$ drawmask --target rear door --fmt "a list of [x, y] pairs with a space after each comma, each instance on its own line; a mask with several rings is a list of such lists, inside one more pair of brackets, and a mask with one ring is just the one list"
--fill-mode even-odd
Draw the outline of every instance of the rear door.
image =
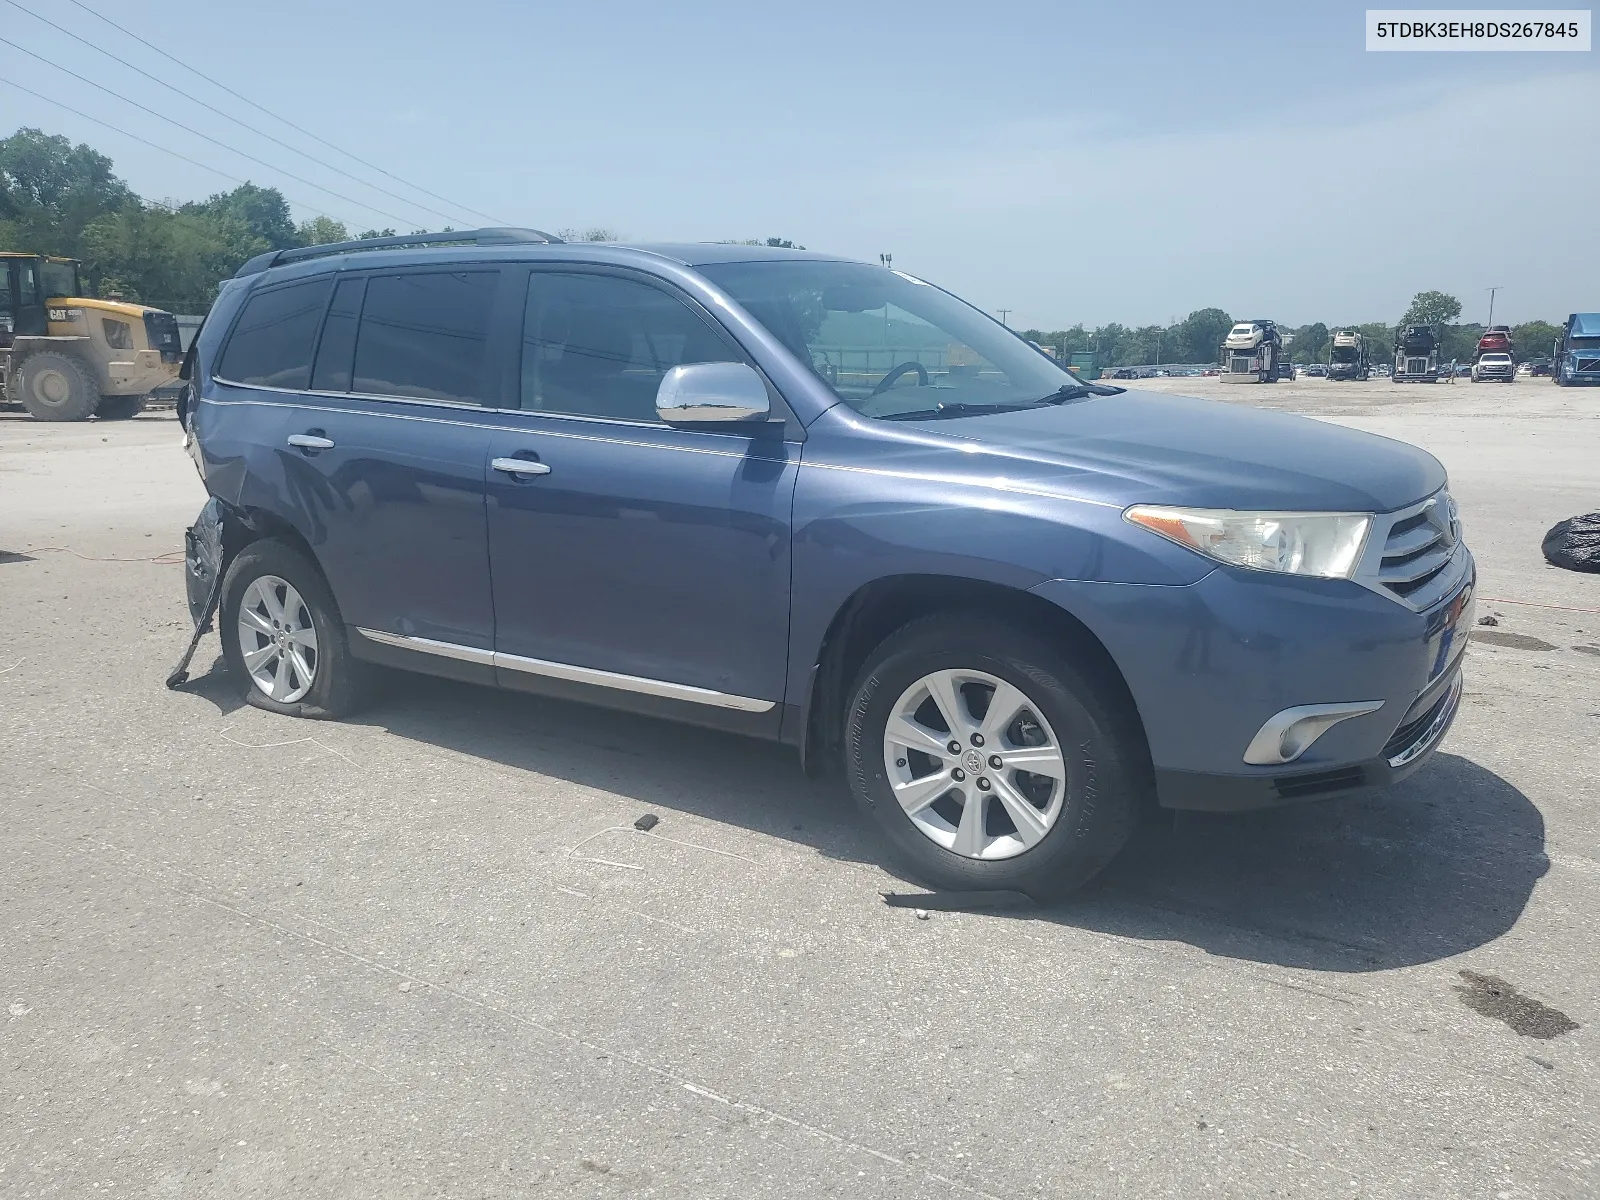
[[243, 379], [234, 364], [240, 337], [282, 337], [290, 325], [298, 346], [302, 304], [289, 300], [251, 312], [270, 290], [249, 299], [221, 359], [220, 377], [261, 389], [263, 402], [277, 405], [276, 490], [281, 513], [307, 540], [323, 566], [346, 623], [363, 631], [369, 643], [418, 638], [488, 655], [494, 635], [482, 482], [490, 416], [502, 384], [493, 364], [494, 312], [502, 274], [491, 266], [347, 273], [326, 294], [326, 311], [310, 293], [315, 351], [307, 368]]

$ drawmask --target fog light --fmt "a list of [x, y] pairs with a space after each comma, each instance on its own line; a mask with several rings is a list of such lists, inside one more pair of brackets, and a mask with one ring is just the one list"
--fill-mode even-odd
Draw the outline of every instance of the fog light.
[[1255, 765], [1275, 765], [1294, 761], [1331, 727], [1347, 719], [1376, 711], [1385, 703], [1381, 701], [1307, 705], [1285, 709], [1268, 720], [1251, 741], [1244, 754], [1244, 762]]

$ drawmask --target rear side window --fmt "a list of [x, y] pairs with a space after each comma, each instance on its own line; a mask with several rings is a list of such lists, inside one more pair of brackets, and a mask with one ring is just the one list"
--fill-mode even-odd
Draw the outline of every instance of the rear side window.
[[359, 322], [350, 390], [360, 393], [441, 400], [483, 405], [486, 394], [488, 331], [498, 272], [434, 272], [369, 277]]
[[332, 285], [331, 277], [325, 276], [259, 292], [247, 299], [227, 344], [217, 375], [227, 381], [275, 388], [304, 389], [309, 385], [314, 341]]
[[341, 392], [350, 390], [358, 321], [366, 282], [364, 278], [342, 279], [335, 289], [318, 348], [315, 368], [312, 379], [312, 390]]

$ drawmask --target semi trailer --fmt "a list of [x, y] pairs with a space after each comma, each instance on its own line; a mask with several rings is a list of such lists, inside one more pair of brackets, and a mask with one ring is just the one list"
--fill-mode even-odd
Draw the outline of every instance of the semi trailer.
[[1226, 337], [1220, 351], [1221, 379], [1225, 382], [1278, 382], [1284, 355], [1284, 343], [1276, 324], [1268, 319], [1236, 323]]
[[1370, 366], [1365, 339], [1358, 330], [1340, 329], [1333, 332], [1326, 377], [1332, 380], [1367, 380], [1370, 375]]
[[1574, 313], [1567, 318], [1560, 336], [1553, 345], [1552, 376], [1559, 386], [1600, 383], [1600, 313]]
[[1398, 382], [1437, 382], [1440, 376], [1438, 356], [1439, 336], [1431, 325], [1414, 324], [1402, 327], [1396, 334], [1394, 352], [1393, 381]]

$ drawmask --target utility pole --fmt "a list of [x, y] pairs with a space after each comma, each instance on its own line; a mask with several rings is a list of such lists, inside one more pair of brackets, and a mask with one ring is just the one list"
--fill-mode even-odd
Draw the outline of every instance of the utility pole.
[[[893, 253], [880, 253], [880, 261], [886, 269], [892, 269]], [[889, 333], [889, 313], [887, 302], [884, 307], [884, 339], [887, 344]], [[891, 353], [891, 361], [893, 356]]]
[[1002, 324], [1009, 328], [1007, 321], [1009, 314], [1015, 310], [1006, 308], [1004, 309], [995, 310], [1001, 316]]
[[1492, 326], [1495, 295], [1498, 290], [1502, 290], [1503, 284], [1485, 289], [1489, 292], [1490, 301], [1489, 306], [1489, 325]]

